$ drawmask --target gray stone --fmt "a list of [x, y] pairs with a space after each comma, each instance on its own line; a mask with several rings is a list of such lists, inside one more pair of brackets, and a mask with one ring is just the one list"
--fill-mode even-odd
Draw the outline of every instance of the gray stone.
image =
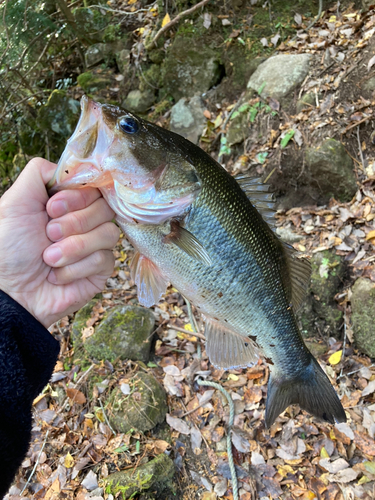
[[356, 192], [357, 188], [356, 179], [353, 170], [353, 164], [352, 160], [341, 143], [333, 139], [326, 139], [319, 147], [306, 149], [305, 156], [305, 160], [310, 183], [314, 186], [318, 186], [321, 192], [325, 197], [327, 201], [332, 197], [341, 201], [350, 201]]
[[329, 326], [332, 336], [337, 336], [342, 323], [342, 312], [337, 307], [334, 297], [342, 288], [346, 269], [342, 257], [331, 251], [328, 250], [314, 254], [310, 261], [312, 270], [310, 287], [306, 299], [298, 315], [300, 319], [303, 337], [316, 337], [316, 329], [315, 322], [320, 322], [325, 326]]
[[354, 339], [359, 350], [371, 357], [375, 359], [375, 331], [374, 327], [375, 309], [375, 284], [370, 280], [366, 278], [360, 278], [356, 280], [352, 290], [351, 304], [352, 308], [352, 316], [351, 318], [353, 326]]
[[371, 92], [375, 90], [375, 77], [373, 77], [369, 79], [363, 84], [363, 89]]
[[141, 90], [137, 89], [138, 90], [133, 90], [129, 93], [124, 102], [124, 107], [130, 111], [137, 113], [144, 113], [152, 106], [155, 101], [155, 96], [154, 92], [150, 90], [146, 90], [142, 92]]
[[80, 105], [78, 101], [68, 96], [64, 90], [54, 90], [48, 99], [47, 103], [39, 108], [37, 121], [41, 130], [48, 133], [52, 131], [65, 139], [69, 137], [72, 134], [78, 119], [80, 111]]
[[116, 358], [138, 360], [147, 363], [149, 359], [152, 333], [154, 329], [155, 319], [151, 311], [141, 307], [127, 305], [129, 306], [117, 306], [112, 309], [96, 328], [94, 334], [85, 340], [84, 346], [85, 350], [89, 356], [99, 360], [108, 360], [113, 362]]
[[82, 329], [87, 327], [86, 322], [91, 317], [91, 313], [93, 308], [101, 297], [101, 294], [96, 296], [88, 303], [82, 308], [76, 312], [72, 325], [72, 338], [75, 349], [78, 344], [82, 343], [81, 339]]
[[181, 37], [177, 37], [170, 48], [163, 64], [164, 84], [167, 92], [177, 101], [183, 97], [187, 98], [192, 97], [196, 94], [202, 94], [208, 90], [219, 81], [221, 74], [221, 69], [219, 53], [207, 46], [201, 38], [196, 39]]
[[297, 113], [301, 112], [301, 111], [306, 109], [310, 109], [316, 106], [316, 97], [315, 93], [311, 92], [305, 94], [297, 101], [296, 108]]
[[245, 112], [241, 112], [233, 119], [229, 123], [227, 134], [227, 143], [229, 147], [242, 142], [249, 136], [250, 127], [250, 123], [248, 117], [248, 110]]
[[103, 62], [108, 54], [108, 45], [104, 43], [98, 43], [91, 46], [86, 50], [85, 54], [85, 58], [86, 66], [89, 67], [94, 66]]
[[175, 471], [174, 465], [172, 459], [165, 454], [161, 454], [146, 464], [140, 466], [136, 469], [130, 469], [126, 471], [122, 471], [111, 474], [103, 480], [105, 487], [105, 491], [116, 497], [120, 494], [120, 498], [125, 499], [133, 498], [135, 495], [151, 489], [153, 494], [152, 498], [164, 499], [175, 498], [175, 487], [173, 482], [173, 478]]
[[302, 83], [308, 73], [311, 54], [300, 54], [290, 55], [282, 54], [271, 57], [261, 64], [257, 68], [250, 78], [247, 87], [259, 92], [262, 88], [261, 96], [269, 96], [279, 100], [285, 97], [301, 83]]
[[107, 400], [106, 410], [110, 423], [115, 430], [122, 433], [126, 433], [133, 429], [144, 432], [152, 429], [157, 425], [164, 421], [167, 410], [165, 389], [163, 389], [154, 376], [148, 373], [138, 372], [129, 382], [131, 393], [127, 395], [123, 394], [120, 387], [116, 387], [111, 393]]
[[180, 99], [177, 104], [172, 107], [171, 112], [170, 130], [181, 135], [195, 144], [197, 144], [202, 133], [206, 125], [206, 119], [203, 113], [205, 108], [201, 99], [199, 96], [195, 96], [189, 100], [184, 98]]
[[123, 49], [116, 53], [115, 56], [116, 62], [119, 70], [121, 74], [127, 73], [127, 69], [129, 65], [130, 55], [130, 51], [127, 49]]

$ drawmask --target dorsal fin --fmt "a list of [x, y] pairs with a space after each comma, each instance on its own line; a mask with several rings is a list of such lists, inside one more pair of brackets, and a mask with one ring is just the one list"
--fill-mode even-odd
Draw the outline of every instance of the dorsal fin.
[[311, 274], [311, 263], [305, 258], [298, 258], [298, 252], [293, 247], [286, 243], [282, 242], [285, 252], [287, 263], [287, 268], [288, 278], [291, 286], [289, 287], [290, 291], [290, 295], [289, 299], [293, 307], [294, 312], [298, 311], [305, 297], [310, 282]]
[[262, 183], [261, 178], [257, 177], [250, 177], [246, 174], [241, 173], [234, 177], [251, 202], [262, 216], [269, 226], [274, 230], [275, 228], [275, 221], [274, 217], [275, 211], [275, 204], [272, 193], [268, 193], [270, 186]]

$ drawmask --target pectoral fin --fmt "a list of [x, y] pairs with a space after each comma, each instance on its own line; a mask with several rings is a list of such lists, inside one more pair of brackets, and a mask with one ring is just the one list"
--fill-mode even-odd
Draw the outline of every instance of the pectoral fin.
[[222, 324], [218, 321], [208, 317], [205, 320], [206, 326], [205, 330], [206, 344], [206, 352], [212, 364], [219, 368], [225, 369], [244, 368], [249, 367], [257, 363], [259, 357], [255, 346], [250, 339], [241, 335]]
[[210, 256], [206, 250], [194, 235], [180, 225], [178, 221], [171, 221], [171, 232], [165, 236], [164, 241], [167, 243], [172, 243], [174, 244], [188, 255], [199, 262], [208, 266], [210, 266], [212, 262]]
[[130, 266], [131, 276], [137, 287], [137, 292], [139, 303], [146, 307], [150, 307], [153, 305], [158, 303], [161, 297], [166, 291], [168, 285], [168, 281], [157, 266], [150, 260], [138, 252], [136, 252]]

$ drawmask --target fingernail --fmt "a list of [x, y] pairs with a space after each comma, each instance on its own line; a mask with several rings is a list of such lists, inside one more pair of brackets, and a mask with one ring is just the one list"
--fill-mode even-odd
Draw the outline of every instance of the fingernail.
[[51, 263], [54, 265], [58, 263], [58, 262], [62, 257], [62, 252], [60, 248], [58, 247], [49, 247], [45, 252], [45, 258], [47, 258], [50, 264]]
[[63, 236], [62, 228], [60, 224], [58, 223], [51, 223], [47, 225], [47, 235], [50, 240], [55, 241], [56, 241], [62, 238]]
[[53, 284], [57, 283], [57, 278], [55, 273], [54, 270], [51, 270], [48, 276], [48, 281]]
[[68, 211], [67, 203], [63, 200], [55, 200], [57, 201], [53, 201], [51, 205], [51, 211], [53, 212], [54, 216], [55, 217], [59, 217], [67, 213]]

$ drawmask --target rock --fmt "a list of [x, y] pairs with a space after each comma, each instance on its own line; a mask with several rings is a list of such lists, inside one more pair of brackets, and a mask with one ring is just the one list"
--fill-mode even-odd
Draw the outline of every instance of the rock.
[[87, 93], [93, 94], [103, 89], [107, 89], [112, 87], [116, 85], [116, 81], [112, 71], [111, 70], [103, 71], [96, 70], [83, 73], [78, 76], [77, 81], [78, 85]]
[[163, 64], [164, 84], [167, 92], [172, 95], [176, 102], [183, 97], [187, 98], [192, 97], [196, 94], [202, 94], [208, 90], [220, 80], [222, 74], [219, 53], [204, 43], [200, 38], [196, 39], [181, 36], [177, 36], [168, 52]]
[[199, 96], [195, 96], [188, 101], [185, 97], [181, 99], [172, 107], [171, 112], [170, 130], [181, 135], [195, 144], [197, 144], [202, 133], [206, 125], [206, 119], [203, 113], [205, 108], [201, 99]]
[[69, 137], [72, 134], [78, 119], [80, 112], [80, 105], [78, 101], [68, 96], [64, 90], [54, 90], [48, 99], [47, 103], [39, 108], [37, 122], [38, 120], [38, 126], [45, 132], [50, 133], [52, 131], [65, 139]]
[[301, 324], [301, 328], [303, 336], [308, 337], [316, 337], [316, 328], [315, 323], [320, 321], [323, 326], [328, 325], [332, 336], [337, 337], [342, 323], [342, 313], [338, 308], [333, 297], [339, 292], [343, 285], [343, 280], [346, 270], [342, 257], [328, 250], [313, 255], [311, 261], [312, 270], [310, 291], [307, 295], [306, 300], [298, 314]]
[[85, 61], [87, 67], [91, 67], [104, 62], [105, 58], [109, 55], [110, 51], [110, 44], [98, 43], [91, 46], [86, 50], [85, 55]]
[[146, 464], [139, 466], [136, 470], [132, 469], [111, 474], [103, 480], [105, 485], [105, 491], [116, 497], [120, 494], [123, 499], [133, 498], [137, 494], [152, 489], [153, 496], [151, 498], [168, 500], [174, 498], [176, 493], [173, 482], [173, 478], [175, 471], [173, 461], [165, 454], [161, 454]]
[[293, 55], [281, 54], [271, 57], [261, 64], [257, 68], [250, 78], [247, 87], [248, 89], [252, 89], [258, 92], [262, 89], [261, 96], [269, 96], [277, 100], [280, 100], [289, 94], [304, 80], [308, 73], [311, 54], [295, 54]]
[[375, 77], [373, 77], [369, 79], [363, 84], [363, 89], [368, 91], [371, 92], [375, 90]]
[[132, 90], [127, 96], [124, 102], [123, 106], [130, 111], [137, 113], [144, 113], [152, 106], [155, 101], [155, 96], [154, 92], [148, 89], [142, 92], [142, 91], [138, 89], [136, 90]]
[[351, 318], [353, 326], [354, 339], [357, 346], [363, 353], [375, 359], [375, 331], [374, 327], [375, 309], [375, 284], [370, 280], [366, 278], [359, 278], [356, 281], [352, 289], [351, 306], [352, 304], [352, 316]]
[[229, 124], [226, 139], [227, 137], [227, 143], [229, 147], [242, 142], [249, 136], [250, 126], [248, 115], [248, 110], [244, 111], [246, 112], [241, 112], [230, 121]]
[[86, 322], [91, 316], [92, 309], [101, 298], [101, 294], [98, 294], [89, 302], [82, 308], [76, 312], [72, 325], [72, 339], [75, 349], [77, 349], [78, 345], [82, 344], [81, 335], [83, 328], [86, 328]]
[[132, 393], [128, 395], [123, 394], [120, 387], [114, 388], [107, 400], [107, 409], [109, 421], [115, 430], [122, 433], [127, 433], [132, 428], [142, 432], [150, 430], [164, 421], [167, 410], [165, 391], [158, 382], [153, 375], [143, 372], [139, 372], [128, 382]]
[[122, 49], [117, 53], [115, 55], [115, 59], [119, 70], [121, 74], [125, 74], [129, 65], [130, 57], [130, 50], [126, 49]]
[[298, 113], [305, 109], [311, 109], [312, 107], [316, 107], [316, 97], [315, 93], [311, 92], [310, 93], [306, 93], [297, 101], [296, 108], [297, 113]]
[[154, 316], [150, 310], [136, 306], [120, 306], [113, 307], [101, 322], [95, 329], [95, 333], [87, 339], [84, 344], [85, 350], [90, 357], [100, 360], [104, 359], [113, 362], [116, 358], [137, 360], [147, 363], [149, 359], [152, 333], [154, 329], [155, 321]]
[[356, 179], [353, 170], [353, 163], [351, 158], [346, 152], [342, 143], [333, 139], [326, 139], [319, 147], [306, 149], [305, 155], [305, 159], [309, 181], [312, 186], [318, 186], [323, 198], [327, 201], [332, 197], [341, 201], [350, 201], [356, 192], [357, 188]]

